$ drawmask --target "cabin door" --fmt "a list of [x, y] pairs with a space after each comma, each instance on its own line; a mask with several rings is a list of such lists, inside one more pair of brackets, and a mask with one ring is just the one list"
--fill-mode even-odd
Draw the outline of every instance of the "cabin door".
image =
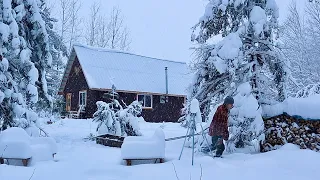
[[66, 110], [67, 112], [71, 111], [71, 99], [72, 93], [67, 93], [66, 98]]

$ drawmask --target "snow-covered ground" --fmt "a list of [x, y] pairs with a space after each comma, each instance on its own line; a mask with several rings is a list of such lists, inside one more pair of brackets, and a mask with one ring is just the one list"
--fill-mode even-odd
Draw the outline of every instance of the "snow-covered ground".
[[[54, 161], [32, 162], [28, 167], [5, 165], [0, 165], [0, 180], [27, 180], [31, 178], [33, 180], [67, 180], [71, 179], [82, 180], [120, 180], [124, 179], [147, 180], [153, 180], [160, 179], [173, 180], [177, 179], [174, 168], [174, 166], [180, 180], [191, 179], [200, 179], [202, 166], [202, 180], [217, 179], [231, 180], [240, 179], [249, 180], [253, 179], [266, 180], [288, 179], [292, 180], [311, 179], [317, 179], [320, 165], [320, 154], [309, 150], [301, 150], [290, 144], [285, 146], [279, 150], [266, 153], [252, 155], [246, 154], [239, 154], [224, 155], [225, 158], [219, 159], [213, 159], [202, 154], [196, 154], [195, 159], [195, 165], [191, 167], [191, 149], [185, 148], [182, 158], [179, 162], [178, 158], [181, 150], [183, 139], [174, 141], [167, 142], [166, 147], [166, 162], [162, 164], [146, 164], [133, 162], [134, 166], [125, 166], [121, 158], [121, 152], [119, 148], [112, 148], [96, 144], [94, 141], [87, 141], [83, 140], [91, 133], [94, 133], [96, 125], [89, 120], [63, 120], [62, 125], [60, 122], [50, 125], [44, 125], [46, 131], [57, 141], [59, 150]], [[166, 138], [184, 135], [187, 130], [174, 123], [154, 124], [141, 122], [140, 124], [142, 133], [146, 136], [152, 136], [155, 129], [161, 126], [164, 128]]]

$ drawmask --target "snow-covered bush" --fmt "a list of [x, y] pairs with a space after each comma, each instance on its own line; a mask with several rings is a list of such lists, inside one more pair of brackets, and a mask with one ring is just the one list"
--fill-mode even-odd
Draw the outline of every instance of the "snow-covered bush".
[[234, 106], [230, 111], [229, 124], [229, 132], [230, 136], [227, 142], [227, 148], [226, 146], [227, 151], [231, 152], [235, 151], [235, 148], [241, 148], [248, 147], [251, 151], [258, 152], [260, 151], [260, 142], [264, 140], [264, 123], [261, 115], [262, 113], [261, 107], [260, 107], [256, 98], [252, 95], [252, 91], [251, 87], [249, 83], [244, 83], [239, 86], [236, 93], [237, 93], [234, 98], [235, 101]]
[[309, 85], [297, 92], [296, 97], [297, 98], [305, 98], [313, 95], [320, 94], [320, 84], [312, 84], [310, 85]]
[[97, 111], [93, 114], [93, 121], [98, 122], [99, 122], [98, 126], [97, 127], [98, 134], [111, 134], [120, 136], [121, 135], [121, 131], [120, 122], [116, 119], [115, 114], [115, 112], [110, 108], [110, 104], [106, 103], [102, 101], [97, 101], [99, 102], [96, 102], [97, 107]]
[[101, 101], [96, 102], [98, 109], [94, 114], [93, 117], [94, 115], [93, 121], [98, 122], [99, 122], [98, 126], [97, 127], [98, 134], [110, 134], [120, 136], [136, 136], [141, 135], [138, 120], [139, 120], [138, 115], [140, 115], [142, 111], [142, 105], [137, 101], [132, 102], [129, 106], [124, 109], [123, 109], [121, 105], [119, 103], [120, 110], [112, 108], [114, 104]]
[[142, 106], [138, 101], [134, 101], [126, 108], [118, 111], [117, 113], [117, 117], [121, 124], [121, 127], [122, 135], [127, 136], [136, 136], [141, 135], [140, 130], [139, 124], [139, 120], [138, 116], [141, 114], [142, 110]]

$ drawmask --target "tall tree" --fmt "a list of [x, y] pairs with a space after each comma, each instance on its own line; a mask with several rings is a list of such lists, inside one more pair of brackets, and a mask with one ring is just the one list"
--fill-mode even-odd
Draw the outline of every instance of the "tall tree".
[[97, 4], [95, 1], [90, 8], [90, 12], [89, 19], [87, 25], [87, 36], [85, 37], [88, 45], [93, 46], [95, 46], [98, 39], [98, 24], [100, 9], [100, 4]]
[[112, 11], [110, 15], [111, 16], [101, 15], [100, 9], [100, 5], [94, 3], [91, 7], [91, 12], [89, 22], [87, 28], [87, 34], [86, 39], [88, 44], [92, 46], [105, 47], [112, 49], [125, 50], [129, 50], [131, 41], [129, 34], [128, 28], [124, 25], [124, 19], [121, 13], [121, 10], [117, 7], [113, 7]]
[[[270, 103], [269, 98], [275, 96], [277, 101], [282, 101], [286, 98], [285, 85], [287, 74], [286, 64], [281, 59], [278, 49], [274, 46], [278, 31], [278, 9], [274, 0], [248, 0], [238, 1], [230, 0], [222, 1], [210, 0], [206, 8], [204, 16], [200, 18], [200, 22], [194, 27], [194, 31], [198, 31], [198, 35], [192, 34], [192, 40], [199, 43], [197, 50], [199, 59], [194, 63], [196, 75], [190, 89], [188, 98], [189, 102], [195, 97], [199, 100], [203, 113], [207, 119], [212, 107], [220, 103], [225, 96], [232, 95], [235, 99], [235, 106], [231, 112], [232, 118], [230, 121], [231, 129], [231, 134], [229, 144], [229, 149], [234, 149], [235, 146], [240, 147], [244, 145], [254, 146], [257, 151], [257, 144], [264, 140], [263, 128], [263, 123], [261, 115], [261, 105]], [[216, 44], [207, 44], [208, 40], [222, 34], [223, 40]], [[188, 108], [190, 104], [187, 104], [185, 114], [189, 113]]]
[[295, 96], [298, 91], [305, 87], [310, 85], [314, 85], [319, 82], [320, 74], [320, 62], [318, 59], [320, 50], [318, 45], [320, 41], [320, 36], [319, 32], [320, 28], [320, 7], [319, 3], [311, 3], [306, 5], [306, 9], [303, 17], [298, 8], [295, 0], [292, 0], [288, 8], [288, 15], [281, 29], [281, 39], [283, 46], [282, 50], [284, 54], [286, 59], [290, 62], [292, 73], [292, 79], [289, 84], [289, 90], [291, 96]]
[[82, 20], [83, 19], [79, 18], [79, 11], [81, 7], [81, 5], [79, 1], [75, 0], [71, 0], [70, 3], [70, 13], [69, 28], [69, 52], [71, 52], [72, 47], [74, 43], [78, 41], [82, 34], [80, 26], [82, 22]]
[[[46, 80], [47, 78], [48, 90], [48, 94], [50, 94], [53, 98], [53, 105], [56, 106], [56, 103], [61, 97], [57, 95], [60, 84], [63, 74], [65, 66], [63, 59], [68, 57], [68, 50], [66, 46], [62, 41], [62, 39], [58, 32], [56, 32], [54, 28], [55, 24], [59, 21], [56, 19], [51, 17], [51, 13], [50, 9], [46, 6], [45, 2], [42, 0], [41, 9], [41, 15], [45, 23], [47, 32], [48, 33], [49, 41], [50, 52], [52, 56], [52, 66], [46, 69], [47, 73]], [[38, 107], [39, 110], [44, 110], [42, 106]], [[52, 108], [48, 109], [46, 110], [52, 110], [50, 109]]]
[[110, 39], [109, 47], [112, 49], [116, 49], [127, 50], [129, 49], [130, 41], [128, 35], [129, 37], [129, 33], [127, 29], [124, 25], [124, 20], [121, 14], [121, 10], [119, 8], [115, 7], [113, 7], [112, 12], [110, 16], [109, 29], [110, 35], [109, 33]]
[[0, 119], [4, 121], [2, 129], [12, 126], [16, 126], [27, 127], [32, 121], [36, 120], [33, 115], [32, 108], [40, 99], [43, 106], [49, 105], [51, 99], [47, 92], [46, 69], [51, 66], [52, 61], [52, 57], [50, 52], [49, 39], [46, 29], [45, 23], [42, 18], [40, 6], [37, 1], [29, 0], [22, 1], [20, 0], [2, 0], [0, 6], [1, 42], [1, 46], [0, 53], [1, 57], [0, 86], [0, 102], [1, 108]]
[[69, 26], [68, 26], [71, 15], [70, 11], [70, 7], [71, 3], [70, 0], [60, 0], [59, 3], [61, 10], [60, 14], [61, 32], [61, 41], [65, 44], [67, 43], [65, 35], [69, 30], [70, 29]]

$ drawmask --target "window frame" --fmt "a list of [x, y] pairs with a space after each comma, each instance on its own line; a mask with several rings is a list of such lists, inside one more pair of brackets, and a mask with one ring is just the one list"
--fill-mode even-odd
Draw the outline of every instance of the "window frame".
[[[153, 95], [151, 94], [142, 93], [138, 93], [136, 97], [136, 100], [139, 101], [139, 97], [138, 99], [139, 96], [143, 96], [143, 103], [142, 108], [145, 109], [153, 109]], [[145, 106], [146, 102], [145, 104], [146, 98], [146, 96], [150, 96], [151, 104], [151, 106], [149, 107], [147, 107]]]
[[[87, 90], [81, 90], [83, 91], [79, 91], [79, 97], [78, 101], [79, 107], [82, 106], [86, 106], [87, 104]], [[84, 104], [80, 104], [81, 100], [81, 94], [86, 94], [83, 96], [85, 96], [84, 100]]]

